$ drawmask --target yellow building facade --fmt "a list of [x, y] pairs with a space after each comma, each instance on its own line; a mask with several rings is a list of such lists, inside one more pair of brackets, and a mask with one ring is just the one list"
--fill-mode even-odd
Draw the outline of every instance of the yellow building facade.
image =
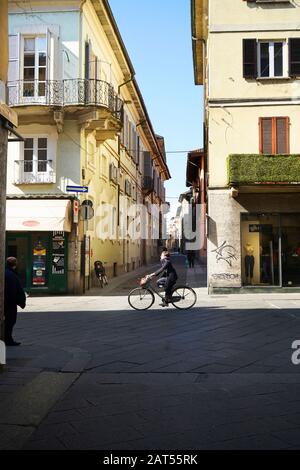
[[[162, 137], [156, 136], [135, 76], [134, 70], [107, 0], [88, 0], [84, 2], [72, 1], [31, 1], [31, 9], [26, 11], [26, 2], [9, 2], [9, 40], [10, 44], [8, 94], [10, 106], [17, 111], [20, 125], [18, 130], [25, 142], [11, 144], [9, 153], [8, 176], [8, 221], [7, 254], [20, 256], [23, 283], [29, 291], [39, 289], [49, 292], [81, 293], [95, 284], [94, 262], [100, 260], [104, 265], [109, 278], [135, 269], [157, 258], [159, 237], [152, 237], [153, 225], [157, 223], [151, 204], [155, 202], [160, 206], [165, 200], [164, 183], [170, 176], [166, 161]], [[145, 207], [149, 233], [146, 238], [137, 235], [143, 226], [140, 206]], [[33, 210], [22, 216], [21, 206], [25, 199]], [[53, 217], [59, 200], [64, 216], [60, 219]], [[39, 259], [37, 254], [41, 244], [45, 254]], [[41, 206], [45, 209], [44, 226], [41, 220]]]

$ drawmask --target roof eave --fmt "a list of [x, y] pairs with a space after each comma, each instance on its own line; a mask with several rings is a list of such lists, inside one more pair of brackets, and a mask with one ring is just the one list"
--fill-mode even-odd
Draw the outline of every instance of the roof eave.
[[194, 75], [195, 85], [204, 85], [204, 63], [205, 59], [204, 55], [205, 53], [204, 42], [206, 41], [208, 32], [208, 0], [191, 0], [191, 17], [192, 45], [193, 53]]

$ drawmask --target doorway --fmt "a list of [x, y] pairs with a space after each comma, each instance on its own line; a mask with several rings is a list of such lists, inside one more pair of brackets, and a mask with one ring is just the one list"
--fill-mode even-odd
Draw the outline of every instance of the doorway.
[[17, 271], [23, 288], [26, 288], [28, 284], [28, 277], [30, 277], [30, 268], [28, 260], [29, 251], [28, 247], [29, 245], [27, 236], [17, 236], [12, 238], [8, 237], [7, 242], [7, 251], [6, 253], [7, 257], [13, 257], [17, 258], [18, 262]]

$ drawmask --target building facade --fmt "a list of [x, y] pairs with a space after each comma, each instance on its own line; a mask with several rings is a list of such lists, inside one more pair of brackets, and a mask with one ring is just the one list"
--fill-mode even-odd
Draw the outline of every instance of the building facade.
[[[163, 137], [156, 136], [135, 76], [136, 75], [107, 0], [34, 1], [29, 2], [9, 2], [9, 60], [8, 99], [10, 106], [18, 113], [19, 125], [18, 131], [25, 141], [10, 144], [8, 159], [7, 192], [7, 255], [17, 256], [23, 285], [32, 292], [81, 294], [95, 283], [93, 268], [95, 260], [102, 261], [109, 277], [133, 270], [157, 256], [159, 241], [151, 236], [153, 225], [163, 223], [151, 210], [151, 203], [161, 204], [165, 201], [164, 181], [170, 177], [164, 152]], [[137, 225], [140, 205], [147, 206], [147, 237], [132, 236], [132, 227]]]
[[300, 286], [300, 242], [299, 238], [300, 222], [300, 142], [298, 138], [300, 93], [299, 83], [300, 69], [300, 5], [295, 1], [237, 0], [192, 0], [192, 38], [194, 59], [195, 83], [205, 87], [205, 149], [207, 156], [209, 178], [208, 199], [208, 283], [210, 291], [247, 288], [296, 288]]
[[191, 222], [192, 233], [195, 234], [194, 239], [195, 244], [194, 249], [196, 258], [204, 264], [207, 264], [207, 251], [206, 228], [207, 200], [207, 189], [206, 184], [207, 180], [206, 175], [206, 157], [203, 149], [198, 149], [189, 152], [187, 157], [186, 178], [186, 186], [190, 188], [191, 193], [191, 197], [188, 198], [190, 202]]

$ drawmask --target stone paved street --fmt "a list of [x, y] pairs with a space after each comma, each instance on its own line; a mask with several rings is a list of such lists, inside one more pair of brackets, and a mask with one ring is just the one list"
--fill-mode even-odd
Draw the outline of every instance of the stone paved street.
[[0, 449], [7, 449], [175, 449], [300, 449], [300, 366], [291, 364], [292, 342], [300, 337], [300, 294], [257, 294], [208, 296], [204, 287], [205, 271], [200, 265], [186, 273], [184, 256], [174, 257], [182, 280], [197, 288], [198, 304], [192, 311], [178, 311], [172, 308], [164, 309], [157, 302], [148, 312], [138, 312], [130, 309], [127, 302], [127, 291], [136, 285], [136, 277], [128, 275], [112, 282], [109, 290], [79, 298], [71, 297], [28, 298], [28, 308], [19, 315], [15, 336], [23, 344], [17, 348], [7, 348], [7, 368], [0, 378]]

